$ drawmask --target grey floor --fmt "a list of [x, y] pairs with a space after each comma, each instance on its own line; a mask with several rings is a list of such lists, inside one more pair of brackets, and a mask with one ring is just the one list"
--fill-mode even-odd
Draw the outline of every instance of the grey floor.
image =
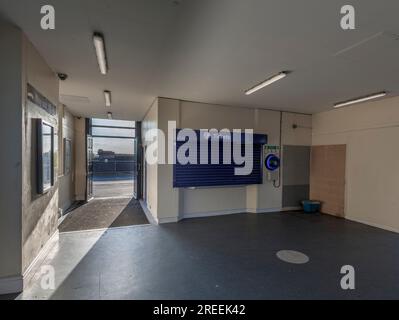
[[[159, 226], [151, 225], [109, 230], [105, 232], [82, 232], [61, 234], [59, 245], [52, 250], [44, 263], [55, 267], [56, 289], [47, 291], [40, 288], [40, 271], [35, 276], [31, 286], [19, 299], [319, 299], [399, 299], [399, 235], [363, 225], [327, 216], [291, 213], [286, 214], [243, 214], [228, 216], [186, 220], [179, 223]], [[310, 257], [310, 263], [303, 265], [292, 265], [276, 259], [276, 252], [286, 249], [301, 251]], [[356, 291], [343, 291], [340, 286], [341, 275], [340, 270], [343, 265], [352, 265], [356, 271]]]

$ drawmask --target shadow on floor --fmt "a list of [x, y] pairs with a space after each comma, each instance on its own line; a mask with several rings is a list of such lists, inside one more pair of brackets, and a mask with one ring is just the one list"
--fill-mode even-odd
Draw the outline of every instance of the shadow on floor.
[[19, 295], [20, 294], [8, 294], [6, 295], [0, 295], [0, 301], [11, 300], [16, 300]]
[[141, 207], [140, 203], [136, 200], [131, 198], [111, 198], [107, 199], [95, 199], [73, 210], [64, 220], [59, 227], [60, 232], [68, 232], [101, 229], [121, 227], [137, 225], [149, 224], [144, 212]]

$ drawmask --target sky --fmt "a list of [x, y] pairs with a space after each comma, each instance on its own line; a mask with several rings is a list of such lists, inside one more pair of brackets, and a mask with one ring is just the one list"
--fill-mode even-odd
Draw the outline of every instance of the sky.
[[95, 135], [118, 136], [129, 136], [134, 137], [134, 129], [123, 129], [111, 128], [95, 127], [96, 125], [105, 126], [126, 127], [131, 128], [135, 127], [135, 122], [129, 121], [112, 120], [100, 119], [92, 119], [93, 147], [94, 154], [97, 154], [99, 149], [106, 151], [112, 151], [119, 154], [133, 154], [134, 150], [134, 139], [109, 138], [95, 137]]
[[133, 154], [134, 146], [134, 140], [130, 139], [105, 138], [93, 138], [93, 148], [94, 154], [97, 154], [99, 149], [101, 149], [107, 151], [112, 151], [119, 154]]

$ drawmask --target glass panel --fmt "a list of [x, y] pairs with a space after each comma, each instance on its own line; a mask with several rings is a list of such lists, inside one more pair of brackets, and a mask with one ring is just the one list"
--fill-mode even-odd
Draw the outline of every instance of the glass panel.
[[122, 128], [120, 129], [112, 128], [92, 127], [92, 135], [95, 136], [101, 136], [120, 137], [127, 137], [134, 138], [135, 136], [135, 129], [126, 129]]
[[111, 126], [122, 127], [135, 128], [135, 122], [133, 121], [114, 120], [102, 119], [92, 119], [92, 125], [95, 126]]
[[134, 176], [135, 165], [136, 166], [134, 154], [134, 139], [103, 138], [93, 137], [93, 170], [94, 192], [94, 197], [133, 196]]
[[99, 138], [95, 137], [94, 139], [93, 137], [93, 149], [94, 157], [97, 157], [103, 150], [103, 154], [105, 152], [111, 152], [115, 154], [120, 154], [124, 155], [129, 154], [129, 155], [133, 154], [134, 140], [126, 139], [119, 139]]
[[43, 166], [42, 170], [43, 188], [45, 190], [51, 188], [52, 184], [52, 151], [53, 153], [52, 146], [52, 127], [49, 126], [45, 124], [43, 124], [42, 131], [42, 147], [43, 145], [42, 154], [43, 160], [42, 164]]

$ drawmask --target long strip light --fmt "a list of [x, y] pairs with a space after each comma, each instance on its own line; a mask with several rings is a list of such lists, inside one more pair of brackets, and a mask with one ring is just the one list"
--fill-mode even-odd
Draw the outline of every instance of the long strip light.
[[287, 71], [283, 71], [276, 75], [275, 75], [261, 83], [250, 89], [246, 91], [246, 95], [250, 95], [267, 86], [286, 77], [288, 74], [288, 72]]
[[111, 107], [112, 101], [111, 96], [111, 92], [109, 91], [104, 91], [105, 102], [105, 106], [107, 107]]
[[95, 32], [93, 36], [93, 40], [96, 54], [98, 63], [100, 70], [101, 74], [106, 75], [108, 71], [108, 65], [106, 53], [105, 44], [104, 38], [102, 34]]
[[383, 97], [387, 95], [387, 92], [384, 91], [384, 92], [377, 93], [370, 95], [353, 99], [350, 100], [337, 103], [334, 106], [334, 108], [339, 108], [354, 104], [360, 103], [363, 102], [370, 100], [372, 100]]

